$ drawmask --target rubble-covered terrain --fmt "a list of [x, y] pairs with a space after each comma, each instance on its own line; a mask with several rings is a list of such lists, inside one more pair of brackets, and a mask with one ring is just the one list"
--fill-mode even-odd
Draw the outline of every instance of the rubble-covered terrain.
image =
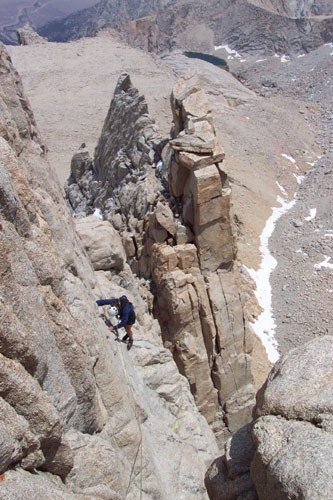
[[257, 92], [266, 96], [284, 95], [304, 102], [304, 109], [311, 107], [312, 112], [307, 118], [308, 124], [314, 135], [317, 151], [317, 158], [310, 162], [310, 172], [302, 178], [297, 192], [295, 205], [278, 221], [270, 242], [272, 253], [278, 263], [272, 277], [274, 315], [277, 323], [277, 336], [282, 353], [315, 337], [332, 333], [332, 273], [333, 261], [332, 189], [333, 181], [332, 163], [333, 159], [332, 139], [333, 129], [333, 73], [332, 69], [333, 45], [327, 44], [302, 58], [293, 58], [281, 65], [275, 60], [267, 60], [245, 69], [240, 69], [238, 74], [245, 83]]

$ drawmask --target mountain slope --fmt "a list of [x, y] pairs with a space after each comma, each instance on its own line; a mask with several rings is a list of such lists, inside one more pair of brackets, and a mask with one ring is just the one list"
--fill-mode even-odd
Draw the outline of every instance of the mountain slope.
[[228, 44], [233, 48], [247, 53], [264, 54], [309, 52], [323, 43], [332, 40], [333, 26], [332, 14], [328, 4], [314, 10], [321, 14], [316, 18], [310, 8], [311, 18], [306, 9], [278, 8], [279, 3], [275, 4], [257, 1], [256, 5], [246, 0], [237, 0], [233, 2], [226, 0], [210, 0], [208, 5], [199, 1], [169, 2], [156, 1], [144, 2], [140, 0], [122, 2], [120, 9], [115, 0], [103, 0], [95, 6], [61, 20], [50, 23], [39, 29], [39, 34], [46, 37], [51, 41], [65, 41], [72, 40], [85, 36], [93, 36], [101, 27], [109, 26], [119, 31], [130, 43], [152, 51], [160, 52], [176, 48], [211, 51], [214, 45]]
[[43, 25], [55, 19], [61, 19], [76, 11], [89, 7], [98, 2], [95, 0], [72, 0], [71, 2], [60, 0], [41, 0], [37, 1], [31, 0], [2, 0], [0, 3], [0, 41], [6, 44], [12, 45], [18, 45], [17, 30], [27, 24], [33, 28]]

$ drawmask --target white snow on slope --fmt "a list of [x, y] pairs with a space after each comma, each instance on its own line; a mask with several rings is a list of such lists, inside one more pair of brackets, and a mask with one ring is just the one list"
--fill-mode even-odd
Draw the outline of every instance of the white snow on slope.
[[258, 271], [251, 269], [247, 269], [250, 275], [256, 283], [257, 287], [255, 294], [260, 305], [263, 309], [263, 311], [253, 325], [253, 329], [262, 342], [266, 350], [270, 362], [274, 363], [279, 359], [278, 344], [275, 335], [276, 325], [272, 310], [272, 291], [270, 281], [270, 276], [277, 264], [276, 259], [271, 255], [268, 247], [269, 239], [274, 230], [276, 221], [294, 205], [295, 199], [288, 203], [279, 196], [277, 200], [281, 207], [274, 207], [271, 217], [267, 221], [260, 238], [260, 250], [262, 257], [261, 265]]
[[287, 196], [287, 193], [283, 187], [284, 186], [281, 186], [276, 180], [276, 183], [280, 190], [282, 194], [282, 195]]
[[296, 163], [296, 160], [292, 157], [291, 156], [284, 153], [282, 153], [281, 156], [287, 159], [294, 164]]
[[310, 208], [310, 212], [309, 216], [305, 217], [305, 220], [308, 221], [309, 221], [315, 218], [316, 217], [317, 209], [315, 208], [311, 209]]
[[301, 175], [298, 176], [295, 174], [292, 175], [295, 177], [298, 184], [301, 184], [305, 178], [305, 176], [301, 176]]
[[246, 60], [247, 59], [243, 59], [241, 55], [235, 50], [231, 49], [228, 45], [219, 45], [221, 46], [216, 46], [214, 47], [215, 51], [219, 49], [223, 49], [229, 54], [228, 59], [231, 59], [236, 58], [240, 59], [240, 62], [245, 62]]
[[333, 269], [333, 264], [328, 262], [331, 260], [331, 257], [324, 255], [325, 260], [322, 262], [318, 264], [315, 264], [314, 267], [315, 269], [319, 269], [324, 267], [325, 268]]
[[99, 219], [102, 220], [103, 220], [103, 216], [101, 210], [98, 208], [96, 208], [93, 214], [93, 216], [94, 216]]

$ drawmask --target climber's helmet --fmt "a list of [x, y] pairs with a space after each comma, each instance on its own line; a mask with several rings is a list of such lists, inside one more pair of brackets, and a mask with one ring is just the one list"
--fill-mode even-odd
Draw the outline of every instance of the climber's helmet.
[[115, 306], [110, 306], [108, 310], [108, 314], [112, 317], [116, 317], [118, 314], [118, 308]]

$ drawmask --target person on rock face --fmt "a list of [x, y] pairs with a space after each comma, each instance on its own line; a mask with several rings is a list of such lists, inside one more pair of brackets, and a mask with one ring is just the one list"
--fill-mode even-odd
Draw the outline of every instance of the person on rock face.
[[125, 342], [128, 338], [127, 348], [128, 350], [132, 347], [133, 343], [133, 335], [131, 329], [136, 320], [136, 317], [133, 304], [129, 301], [125, 295], [124, 295], [119, 298], [101, 299], [96, 301], [98, 306], [110, 305], [109, 312], [110, 315], [115, 317], [120, 316], [120, 321], [116, 326], [108, 325], [110, 331], [118, 330], [120, 328], [124, 327], [126, 334], [121, 340]]

